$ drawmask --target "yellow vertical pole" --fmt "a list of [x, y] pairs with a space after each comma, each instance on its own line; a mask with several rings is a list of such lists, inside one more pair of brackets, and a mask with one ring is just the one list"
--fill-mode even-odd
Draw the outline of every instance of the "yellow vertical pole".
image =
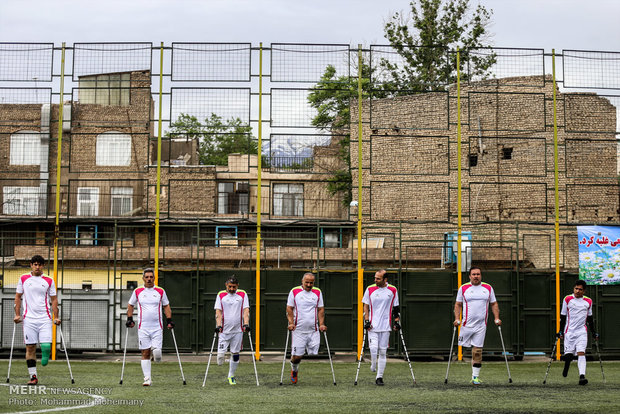
[[155, 229], [154, 269], [155, 285], [158, 285], [159, 260], [159, 243], [160, 221], [160, 203], [161, 171], [162, 122], [162, 110], [163, 80], [164, 43], [160, 42], [160, 57], [159, 80], [159, 94], [158, 117], [158, 130], [157, 153], [156, 187], [156, 206]]
[[[461, 268], [462, 258], [461, 254], [462, 232], [462, 184], [461, 139], [461, 101], [460, 78], [460, 52], [457, 47], [456, 56], [457, 84], [457, 210], [458, 218], [457, 241], [457, 285], [461, 287], [462, 281], [462, 275]], [[458, 346], [458, 360], [461, 361], [463, 356], [462, 346]], [[459, 327], [459, 334], [460, 332], [460, 325]]]
[[357, 279], [357, 287], [358, 307], [357, 311], [358, 317], [357, 342], [358, 346], [358, 361], [361, 357], [363, 336], [363, 306], [361, 301], [363, 296], [363, 277], [364, 271], [362, 267], [362, 135], [363, 131], [362, 124], [362, 101], [363, 97], [362, 90], [362, 68], [363, 64], [362, 53], [362, 45], [358, 43], [358, 166], [357, 170], [358, 174], [358, 207], [357, 230], [357, 266], [358, 270]]
[[[555, 229], [555, 270], [556, 326], [556, 332], [558, 332], [560, 328], [560, 265], [559, 261], [560, 256], [559, 245], [559, 182], [558, 141], [557, 118], [557, 113], [556, 90], [557, 86], [556, 82], [555, 61], [555, 49], [552, 49], [552, 62], [553, 84], [553, 116], [554, 160], [554, 193], [555, 215], [554, 227]], [[559, 360], [560, 356], [560, 348], [558, 345], [556, 353], [556, 360]]]
[[256, 297], [255, 314], [255, 359], [260, 361], [260, 316], [261, 268], [260, 264], [261, 252], [261, 196], [262, 186], [261, 182], [262, 166], [262, 78], [263, 56], [263, 47], [262, 42], [259, 45], [259, 91], [258, 114], [258, 138], [257, 161], [257, 227], [256, 250], [256, 284], [255, 293]]
[[[56, 173], [55, 215], [54, 248], [53, 279], [58, 290], [58, 259], [59, 225], [60, 201], [61, 170], [62, 156], [62, 144], [63, 122], [64, 96], [64, 77], [65, 55], [65, 49], [66, 43], [62, 42], [61, 61], [60, 87], [59, 108], [58, 131], [57, 150]], [[51, 359], [56, 361], [56, 334], [57, 328], [55, 324], [52, 325], [52, 352]]]

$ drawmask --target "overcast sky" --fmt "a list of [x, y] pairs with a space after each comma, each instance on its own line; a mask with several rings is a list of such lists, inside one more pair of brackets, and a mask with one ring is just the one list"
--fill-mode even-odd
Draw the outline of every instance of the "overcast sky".
[[[145, 41], [170, 43], [174, 41], [217, 42], [249, 42], [256, 46], [260, 41], [267, 45], [273, 42], [306, 43], [386, 44], [383, 34], [383, 22], [395, 12], [409, 9], [409, 2], [405, 0], [104, 0], [0, 0], [0, 42], [86, 42]], [[552, 49], [575, 49], [620, 51], [620, 0], [481, 0], [480, 3], [493, 10], [492, 41], [496, 47], [519, 47]]]

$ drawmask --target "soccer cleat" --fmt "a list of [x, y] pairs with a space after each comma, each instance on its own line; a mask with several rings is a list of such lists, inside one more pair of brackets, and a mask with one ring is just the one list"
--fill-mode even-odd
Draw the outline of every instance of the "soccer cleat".
[[297, 384], [298, 380], [298, 372], [296, 371], [291, 371], [291, 383], [293, 384]]
[[478, 378], [480, 377], [475, 376], [473, 378], [472, 376], [471, 384], [476, 385], [481, 385], [482, 383], [482, 381]]
[[380, 376], [378, 379], [377, 377], [375, 382], [377, 386], [383, 386], [385, 385], [382, 378]]
[[152, 382], [150, 377], [145, 377], [144, 380], [143, 384], [141, 385], [146, 386], [151, 386]]
[[37, 385], [38, 383], [38, 379], [36, 375], [32, 375], [30, 379], [27, 384], [28, 385]]
[[228, 377], [228, 383], [231, 385], [236, 385], [236, 381], [235, 377]]
[[589, 382], [588, 381], [585, 377], [585, 375], [580, 375], [579, 381], [579, 385], [585, 385]]

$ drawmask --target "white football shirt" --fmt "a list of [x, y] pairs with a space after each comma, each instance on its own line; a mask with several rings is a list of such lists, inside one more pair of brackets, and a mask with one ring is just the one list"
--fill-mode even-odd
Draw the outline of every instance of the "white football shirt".
[[492, 286], [486, 283], [482, 283], [476, 286], [470, 283], [466, 283], [460, 287], [457, 294], [456, 301], [463, 303], [463, 315], [462, 326], [474, 329], [479, 328], [486, 327], [488, 314], [488, 305], [497, 301]]
[[16, 292], [22, 294], [23, 306], [23, 319], [51, 319], [51, 312], [49, 302], [49, 297], [57, 295], [55, 284], [52, 278], [46, 275], [36, 276], [29, 273], [21, 276], [16, 287]]
[[565, 327], [564, 334], [567, 335], [583, 333], [587, 333], [586, 321], [588, 316], [592, 316], [592, 300], [584, 295], [582, 298], [577, 298], [572, 294], [564, 298], [561, 311], [561, 315], [566, 315], [567, 319]]
[[214, 309], [222, 311], [222, 322], [223, 332], [224, 334], [242, 332], [243, 318], [243, 311], [245, 308], [249, 308], [249, 301], [247, 293], [243, 290], [238, 289], [235, 294], [231, 294], [226, 291], [220, 291], [217, 295], [214, 307]]
[[129, 304], [135, 307], [137, 306], [139, 314], [138, 327], [140, 329], [154, 329], [156, 328], [163, 329], [161, 310], [163, 306], [169, 305], [169, 301], [165, 292], [161, 287], [155, 286], [152, 288], [147, 288], [143, 286], [135, 289], [129, 301]]
[[388, 284], [384, 287], [379, 287], [375, 284], [368, 286], [362, 299], [362, 303], [369, 305], [369, 320], [372, 326], [372, 331], [377, 332], [382, 332], [391, 331], [392, 309], [395, 306], [399, 306], [398, 296], [396, 287]]
[[299, 286], [292, 289], [288, 295], [287, 306], [290, 306], [294, 308], [294, 321], [296, 328], [294, 329], [298, 332], [312, 332], [318, 330], [318, 308], [324, 307], [323, 299], [321, 290], [315, 287], [313, 287], [311, 291], [306, 291], [300, 286]]

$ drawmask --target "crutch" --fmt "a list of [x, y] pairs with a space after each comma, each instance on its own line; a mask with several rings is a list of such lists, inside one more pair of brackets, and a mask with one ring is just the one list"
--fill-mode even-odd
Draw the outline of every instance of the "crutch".
[[287, 326], [287, 334], [283, 359], [281, 375], [280, 384], [278, 385], [282, 386], [283, 384], [283, 376], [286, 359], [286, 357], [288, 346], [289, 339], [290, 333], [290, 329], [289, 331]]
[[[416, 380], [414, 374], [410, 360], [406, 346], [404, 338], [403, 330], [402, 329], [402, 324], [399, 329], [401, 339], [406, 358], [407, 361], [409, 366], [412, 377], [413, 383], [414, 386], [416, 384]], [[401, 320], [400, 313], [399, 315], [399, 321]]]
[[13, 349], [14, 345], [14, 341], [16, 326], [18, 324], [14, 323], [13, 326], [13, 331], [11, 344], [9, 361], [8, 368], [8, 370], [6, 382], [9, 383], [10, 381], [10, 374], [12, 358]]
[[119, 384], [122, 385], [123, 383], [124, 371], [126, 359], [127, 342], [128, 338], [129, 327], [126, 327], [125, 342], [124, 347], [123, 358], [122, 367], [121, 376]]
[[[604, 373], [602, 361], [600, 351], [598, 339], [599, 338], [595, 338], [596, 347], [601, 370], [603, 381], [605, 384], [606, 382], [605, 375]], [[8, 383], [8, 379], [7, 377], [7, 381]]]
[[173, 340], [175, 347], [177, 357], [181, 373], [183, 382], [183, 385], [186, 385], [186, 381], [184, 375], [178, 350], [176, 339], [174, 331], [174, 328], [171, 328], [170, 330], [172, 334]]
[[202, 386], [203, 388], [205, 385], [206, 381], [211, 360], [212, 354], [216, 339], [217, 339], [218, 332], [215, 332], [214, 334], [210, 352], [209, 355], [208, 362]]
[[326, 331], [323, 331], [324, 336], [328, 354], [329, 359], [332, 373], [334, 387], [335, 386], [337, 385], [332, 361], [331, 354], [328, 342]]
[[507, 359], [506, 351], [503, 338], [501, 327], [500, 325], [497, 325], [501, 341], [502, 347], [506, 365], [507, 370], [508, 374], [509, 383], [511, 383], [513, 382], [511, 376], [509, 366]]
[[72, 373], [70, 362], [68, 356], [66, 344], [62, 330], [60, 326], [61, 325], [58, 325], [58, 329], [60, 333], [62, 344], [65, 354], [71, 379], [71, 383], [74, 384], [75, 382]]
[[363, 334], [363, 338], [360, 357], [358, 360], [358, 363], [354, 385], [357, 385], [361, 362], [363, 358], [364, 354], [364, 347], [366, 339], [367, 334], [367, 330], [365, 329], [364, 328]]
[[557, 345], [559, 341], [559, 338], [554, 338], [554, 345], [552, 349], [551, 356], [547, 367], [545, 376], [543, 382], [543, 384], [546, 384], [546, 380], [554, 357]]
[[448, 364], [445, 377], [444, 384], [448, 384], [448, 378], [451, 361], [454, 342], [457, 330], [457, 326], [454, 326], [453, 331], [453, 335], [452, 335], [450, 351], [448, 360]]
[[251, 356], [252, 358], [255, 373], [256, 381], [256, 385], [259, 386], [259, 382], [256, 365], [254, 351], [253, 347], [251, 334], [250, 331], [247, 331], [249, 343], [250, 343], [250, 347], [252, 354]]

